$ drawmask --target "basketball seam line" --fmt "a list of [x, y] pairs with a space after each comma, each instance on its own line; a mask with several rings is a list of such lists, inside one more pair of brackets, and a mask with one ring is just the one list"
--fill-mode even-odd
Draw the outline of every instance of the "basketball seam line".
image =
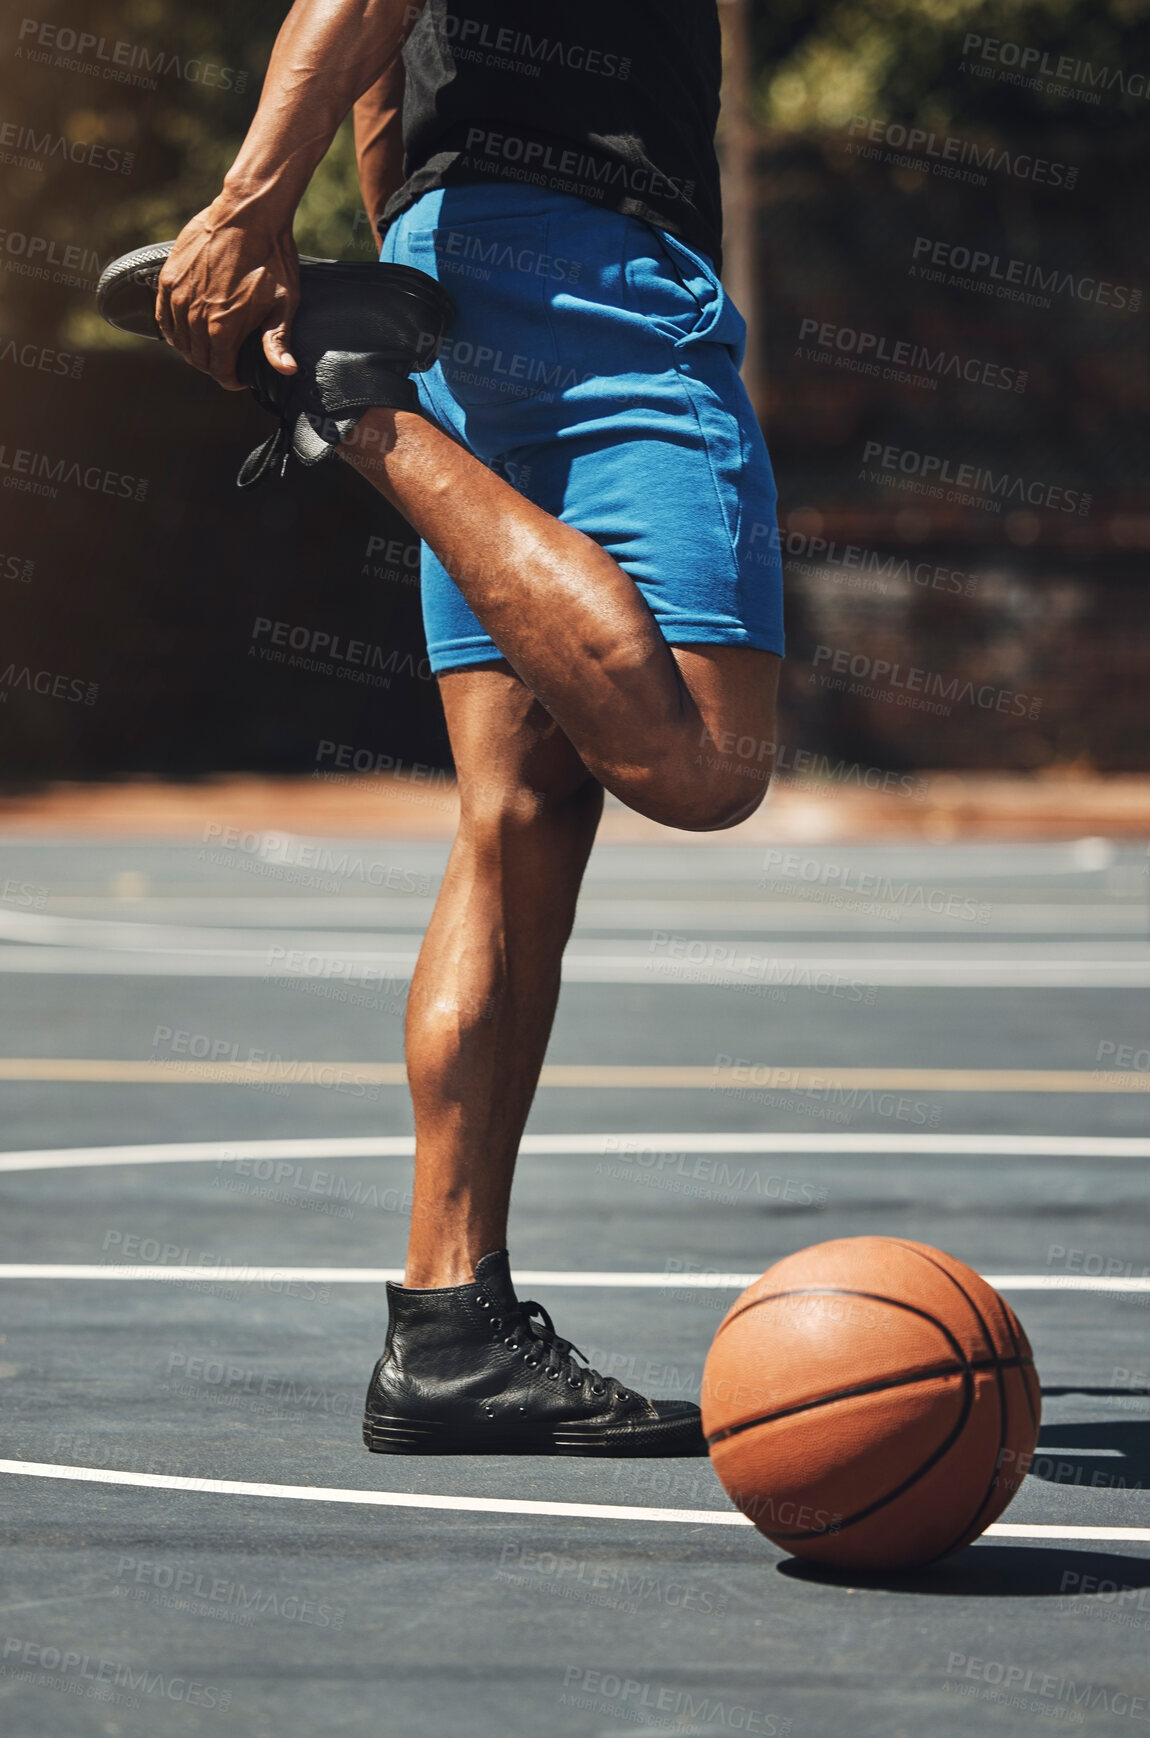
[[861, 1510], [845, 1518], [833, 1529], [821, 1528], [798, 1534], [774, 1536], [791, 1539], [821, 1537], [832, 1531], [839, 1533], [881, 1511], [918, 1483], [947, 1455], [964, 1434], [973, 1404], [973, 1386], [969, 1366], [963, 1370], [963, 1400], [961, 1413], [950, 1433], [931, 1455], [900, 1484]]
[[735, 1318], [727, 1317], [719, 1330], [748, 1311], [761, 1305], [795, 1296], [852, 1296], [879, 1302], [915, 1315], [931, 1324], [949, 1344], [957, 1360], [965, 1367], [970, 1361], [956, 1338], [942, 1320], [919, 1306], [882, 1294], [875, 1294], [848, 1287], [813, 1286], [794, 1288], [788, 1291], [753, 1300]]
[[799, 1296], [838, 1296], [857, 1297], [886, 1304], [913, 1314], [929, 1322], [938, 1329], [955, 1349], [957, 1355], [965, 1361], [965, 1356], [953, 1335], [940, 1319], [927, 1310], [898, 1298], [845, 1286], [817, 1285], [801, 1287], [794, 1287], [782, 1292], [776, 1292], [751, 1300], [734, 1314], [728, 1314], [716, 1332], [716, 1341], [722, 1332], [749, 1311], [767, 1304]]
[[[1000, 1418], [998, 1450], [989, 1482], [970, 1522], [956, 1534], [952, 1541], [931, 1560], [938, 1561], [978, 1535], [978, 1522], [991, 1500], [998, 1486], [1008, 1431], [1008, 1411], [1002, 1370], [1005, 1364], [1000, 1359], [996, 1373]], [[991, 1346], [995, 1344], [981, 1310], [960, 1281], [921, 1247], [904, 1239], [895, 1239], [904, 1247], [910, 1249], [929, 1265], [949, 1279], [969, 1306], [978, 1322], [987, 1344]], [[1021, 1360], [1011, 1367], [1021, 1368]], [[1018, 1348], [1012, 1333], [1011, 1342]]]
[[794, 1406], [767, 1413], [716, 1432], [705, 1438], [709, 1447], [758, 1426], [847, 1399], [937, 1379], [946, 1376], [965, 1376], [970, 1373], [1033, 1366], [1033, 1360], [1021, 1357], [1011, 1359], [990, 1358], [964, 1361], [954, 1364], [940, 1364], [910, 1375], [890, 1376], [868, 1383], [856, 1385], [819, 1396]]

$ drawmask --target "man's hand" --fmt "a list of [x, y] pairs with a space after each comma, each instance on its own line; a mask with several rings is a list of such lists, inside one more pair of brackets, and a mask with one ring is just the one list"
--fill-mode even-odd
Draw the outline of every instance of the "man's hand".
[[156, 318], [164, 337], [191, 363], [231, 390], [243, 389], [236, 375], [237, 354], [248, 335], [262, 329], [264, 351], [271, 366], [286, 376], [298, 371], [288, 348], [290, 326], [299, 301], [298, 258], [292, 234], [293, 216], [306, 186], [346, 114], [364, 92], [385, 82], [424, 0], [295, 0], [277, 36], [256, 115], [217, 200], [184, 227], [159, 278]]
[[249, 212], [229, 219], [218, 210], [219, 200], [192, 219], [180, 234], [160, 275], [155, 316], [164, 336], [188, 361], [230, 390], [244, 390], [236, 372], [239, 349], [250, 334], [261, 329], [264, 353], [272, 367], [286, 376], [298, 371], [289, 348], [290, 326], [299, 302], [299, 264], [291, 229], [269, 233], [253, 223]]

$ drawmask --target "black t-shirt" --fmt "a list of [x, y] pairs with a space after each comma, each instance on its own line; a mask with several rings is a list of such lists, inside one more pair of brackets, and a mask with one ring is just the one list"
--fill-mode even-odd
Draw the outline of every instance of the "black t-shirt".
[[384, 226], [428, 190], [465, 181], [512, 181], [577, 196], [667, 229], [721, 264], [721, 202], [714, 136], [720, 101], [721, 53], [716, 0], [432, 0], [427, 1], [405, 45], [404, 147], [406, 181], [381, 214]]

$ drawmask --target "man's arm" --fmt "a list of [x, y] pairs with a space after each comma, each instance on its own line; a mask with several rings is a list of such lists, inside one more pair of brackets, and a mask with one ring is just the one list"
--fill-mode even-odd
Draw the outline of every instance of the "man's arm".
[[387, 200], [403, 183], [402, 109], [404, 90], [404, 66], [402, 58], [397, 58], [379, 81], [359, 98], [354, 107], [354, 124], [359, 182], [364, 205], [378, 246], [383, 242], [376, 220]]
[[298, 260], [292, 234], [293, 216], [305, 189], [344, 117], [363, 93], [380, 83], [399, 57], [404, 39], [423, 5], [412, 0], [295, 0], [275, 43], [256, 116], [216, 200], [184, 227], [160, 276], [156, 318], [167, 340], [196, 366], [227, 387], [239, 389], [235, 362], [244, 338], [262, 325], [264, 349], [270, 363], [285, 375], [297, 371], [288, 347], [288, 331], [298, 300]]

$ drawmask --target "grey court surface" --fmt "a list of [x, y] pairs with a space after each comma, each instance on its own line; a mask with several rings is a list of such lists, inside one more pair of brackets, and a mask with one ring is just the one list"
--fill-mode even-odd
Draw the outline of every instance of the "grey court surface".
[[516, 1184], [511, 1253], [525, 1284], [599, 1367], [662, 1396], [693, 1396], [714, 1327], [744, 1281], [793, 1248], [841, 1235], [888, 1232], [941, 1245], [1002, 1284], [1033, 1339], [1045, 1394], [1040, 1459], [996, 1532], [948, 1563], [909, 1577], [837, 1578], [803, 1570], [736, 1517], [706, 1462], [369, 1458], [358, 1437], [363, 1394], [386, 1321], [381, 1278], [403, 1260], [410, 1110], [396, 1073], [406, 981], [445, 856], [441, 846], [217, 834], [200, 843], [4, 840], [2, 855], [0, 1487], [7, 1549], [0, 1609], [0, 1726], [7, 1736], [236, 1734], [599, 1738], [646, 1726], [682, 1734], [895, 1735], [1139, 1730], [1150, 1718], [1150, 1120], [1146, 853], [1095, 839], [1047, 846], [599, 848], [594, 856], [551, 1051]]

